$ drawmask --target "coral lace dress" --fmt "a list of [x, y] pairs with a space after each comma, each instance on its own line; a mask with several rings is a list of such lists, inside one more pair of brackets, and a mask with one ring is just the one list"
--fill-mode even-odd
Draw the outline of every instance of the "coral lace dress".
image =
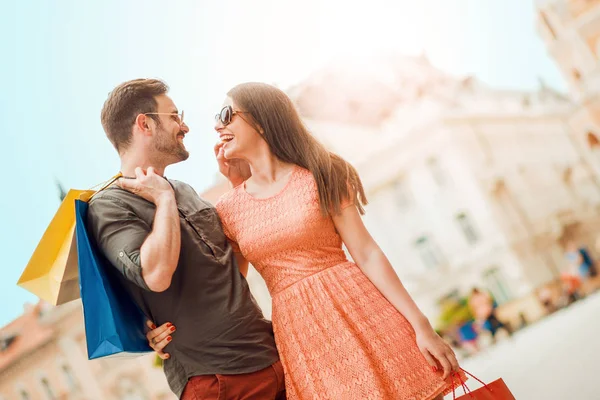
[[416, 345], [414, 331], [406, 319], [390, 304], [357, 266], [348, 260], [342, 248], [342, 242], [330, 217], [323, 217], [320, 213], [316, 183], [308, 170], [296, 166], [287, 184], [277, 195], [264, 199], [255, 198], [245, 191], [245, 185], [241, 185], [222, 196], [217, 206], [226, 234], [236, 251], [240, 251], [264, 278], [272, 298], [272, 319], [276, 342], [284, 369], [288, 400], [320, 399], [343, 400], [358, 399], [429, 400], [452, 389], [451, 383], [441, 379], [441, 373], [432, 371]]

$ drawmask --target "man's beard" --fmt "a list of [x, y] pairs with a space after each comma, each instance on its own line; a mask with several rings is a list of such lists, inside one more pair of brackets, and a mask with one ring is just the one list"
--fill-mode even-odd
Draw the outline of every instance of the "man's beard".
[[[175, 137], [170, 136], [167, 132], [161, 129], [158, 135], [155, 136], [154, 147], [159, 157], [170, 163], [174, 163], [186, 160], [189, 158], [189, 153], [181, 142]], [[184, 132], [180, 132], [179, 134], [184, 134]]]

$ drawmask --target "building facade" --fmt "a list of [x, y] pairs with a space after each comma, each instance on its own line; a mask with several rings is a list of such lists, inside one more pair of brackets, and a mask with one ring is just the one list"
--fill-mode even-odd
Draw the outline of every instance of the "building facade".
[[76, 301], [57, 307], [51, 307], [42, 302], [34, 306], [28, 305], [21, 316], [0, 330], [0, 400], [172, 400], [176, 398], [169, 389], [162, 368], [155, 365], [155, 355], [148, 355], [125, 360], [117, 358], [102, 359], [89, 361], [87, 357], [82, 309], [80, 301]]
[[570, 129], [578, 145], [596, 171], [600, 173], [600, 0], [536, 0], [537, 11], [537, 31], [546, 44], [549, 55], [553, 58], [568, 84], [570, 94], [576, 107], [569, 119]]
[[[356, 122], [370, 127], [355, 133], [319, 123], [328, 116], [315, 114], [302, 104], [314, 105], [309, 92], [298, 87], [296, 100], [307, 119], [314, 119], [313, 132], [327, 143], [330, 148], [351, 160], [361, 172], [370, 200], [365, 222], [422, 308], [433, 318], [437, 312], [437, 300], [458, 291], [465, 294], [473, 286], [486, 286], [501, 303], [525, 295], [540, 285], [555, 278], [564, 266], [561, 238], [566, 227], [574, 224], [596, 227], [595, 211], [600, 199], [600, 188], [590, 165], [572, 137], [569, 122], [574, 110], [573, 103], [563, 95], [543, 86], [533, 93], [495, 90], [486, 87], [472, 77], [457, 79], [437, 70], [422, 57], [376, 60], [374, 67], [346, 71], [347, 76], [324, 71], [328, 78], [317, 77], [320, 103], [333, 104], [344, 110], [330, 110], [330, 120], [346, 113], [366, 117]], [[344, 91], [343, 87], [365, 80], [375, 82], [364, 87], [376, 87], [381, 77], [387, 77], [385, 92], [378, 104], [367, 96], [368, 106], [361, 114], [361, 93]], [[379, 110], [380, 115], [373, 119], [373, 109]], [[311, 79], [305, 85], [311, 87]]]

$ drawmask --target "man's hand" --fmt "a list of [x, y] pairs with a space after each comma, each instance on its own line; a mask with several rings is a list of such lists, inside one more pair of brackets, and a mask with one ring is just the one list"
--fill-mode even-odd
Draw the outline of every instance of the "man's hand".
[[251, 173], [249, 165], [246, 161], [239, 159], [227, 159], [225, 158], [223, 149], [224, 143], [220, 141], [214, 146], [215, 155], [219, 166], [219, 170], [231, 183], [235, 187], [241, 184], [251, 176]]
[[135, 170], [136, 179], [126, 178], [120, 178], [118, 181], [118, 185], [122, 188], [131, 192], [155, 204], [156, 204], [165, 199], [174, 199], [174, 192], [169, 182], [161, 176], [156, 174], [151, 166], [145, 173], [141, 168], [137, 167]]

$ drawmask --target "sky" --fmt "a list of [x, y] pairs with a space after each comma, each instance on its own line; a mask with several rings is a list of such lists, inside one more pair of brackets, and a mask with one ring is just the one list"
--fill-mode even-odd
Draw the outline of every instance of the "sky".
[[263, 81], [284, 88], [300, 81], [319, 67], [350, 57], [362, 58], [385, 52], [413, 55], [426, 54], [434, 66], [457, 75], [474, 75], [495, 88], [533, 90], [539, 86], [539, 78], [558, 90], [566, 91], [566, 85], [536, 31], [533, 2], [525, 0], [371, 0], [363, 3], [334, 0], [220, 0], [136, 1], [107, 0], [92, 2], [65, 0], [58, 2], [25, 0], [15, 1], [0, 0], [0, 78], [0, 134], [3, 145], [0, 166], [4, 172], [0, 200], [0, 327], [22, 314], [24, 302], [35, 302], [37, 298], [15, 285], [59, 204], [56, 179], [68, 188], [87, 189], [113, 176], [120, 168], [117, 156], [101, 129], [99, 114], [105, 98], [115, 85], [133, 78], [148, 77], [164, 79], [171, 88], [170, 94], [179, 109], [185, 110], [185, 118], [192, 131], [186, 137], [190, 160], [167, 169], [167, 177], [186, 181], [200, 191], [210, 186], [218, 171], [211, 149], [217, 137], [212, 128], [214, 114], [218, 111], [228, 89], [243, 81]]

